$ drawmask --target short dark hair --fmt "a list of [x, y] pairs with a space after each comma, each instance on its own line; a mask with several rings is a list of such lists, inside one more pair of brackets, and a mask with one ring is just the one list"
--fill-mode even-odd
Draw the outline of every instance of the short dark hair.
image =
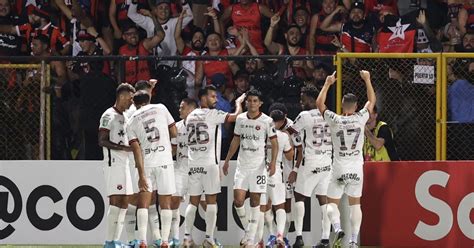
[[275, 110], [278, 110], [282, 112], [286, 115], [288, 112], [288, 110], [285, 104], [278, 102], [273, 103], [269, 108], [269, 111], [270, 113]]
[[273, 120], [273, 121], [277, 122], [275, 121], [280, 121], [285, 120], [285, 114], [281, 111], [276, 109], [270, 112], [270, 116]]
[[139, 90], [134, 94], [133, 99], [135, 105], [142, 105], [148, 103], [150, 100], [150, 95], [144, 90]]
[[251, 96], [255, 96], [259, 98], [260, 101], [263, 101], [262, 97], [262, 93], [258, 90], [256, 89], [252, 89], [248, 91], [246, 96], [247, 98]]
[[285, 33], [287, 33], [290, 29], [295, 28], [299, 30], [301, 34], [301, 32], [302, 32], [300, 27], [295, 24], [292, 24], [288, 26]]
[[133, 28], [138, 30], [138, 29], [137, 25], [133, 22], [129, 20], [125, 22], [121, 25], [121, 28], [120, 26], [122, 32], [124, 33]]
[[344, 95], [342, 101], [346, 104], [355, 104], [359, 101], [358, 100], [357, 96], [352, 93], [348, 93]]
[[48, 49], [50, 46], [50, 39], [47, 35], [41, 34], [37, 34], [35, 35], [34, 35], [32, 39], [40, 41], [42, 44], [47, 45]]
[[188, 106], [192, 106], [193, 108], [197, 108], [198, 106], [198, 102], [197, 104], [196, 100], [189, 98], [185, 98], [181, 100], [183, 101], [181, 102], [185, 102]]
[[304, 95], [313, 99], [316, 99], [319, 93], [319, 90], [316, 88], [317, 87], [311, 84], [307, 84], [309, 85], [305, 85], [301, 90], [301, 93]]
[[147, 80], [140, 80], [136, 82], [135, 87], [135, 88], [137, 91], [142, 90], [148, 90], [152, 88], [152, 87], [148, 82]]
[[135, 93], [135, 88], [131, 85], [127, 83], [122, 83], [117, 87], [116, 91], [116, 95], [117, 97], [121, 94], [128, 92]]
[[199, 99], [203, 96], [207, 96], [210, 90], [211, 91], [217, 91], [217, 88], [216, 87], [212, 85], [209, 85], [204, 88], [199, 90], [198, 95], [198, 99]]

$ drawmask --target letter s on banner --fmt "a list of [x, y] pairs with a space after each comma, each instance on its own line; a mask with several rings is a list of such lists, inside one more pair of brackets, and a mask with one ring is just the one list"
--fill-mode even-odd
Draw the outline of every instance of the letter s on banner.
[[451, 208], [448, 204], [441, 200], [432, 196], [429, 191], [430, 187], [433, 185], [439, 185], [446, 188], [450, 175], [442, 171], [427, 171], [419, 177], [415, 187], [416, 198], [419, 204], [424, 208], [438, 215], [439, 217], [439, 222], [435, 225], [430, 225], [420, 220], [417, 225], [414, 233], [419, 237], [423, 239], [432, 241], [441, 239], [449, 233], [453, 224], [453, 217]]

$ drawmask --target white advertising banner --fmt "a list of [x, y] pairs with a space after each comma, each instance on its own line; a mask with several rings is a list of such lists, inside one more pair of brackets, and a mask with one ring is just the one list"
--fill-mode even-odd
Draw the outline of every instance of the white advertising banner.
[[[106, 230], [105, 217], [108, 206], [108, 202], [104, 192], [103, 162], [99, 161], [0, 161], [0, 244], [36, 244], [40, 245], [53, 244], [103, 244]], [[232, 207], [233, 195], [232, 187], [235, 164], [231, 162], [231, 171], [227, 177], [223, 177], [222, 184], [222, 191], [218, 199], [218, 215], [216, 236], [222, 244], [231, 245], [238, 244], [243, 235], [243, 231], [237, 224], [238, 217]], [[304, 225], [304, 240], [307, 245], [315, 244], [320, 238], [321, 232], [320, 209], [314, 196], [305, 206], [311, 206], [311, 210], [306, 209]], [[200, 207], [199, 213], [196, 218], [193, 236], [198, 243], [203, 240], [205, 228], [204, 213]], [[181, 205], [181, 238], [184, 233], [184, 216], [187, 202]], [[294, 242], [294, 231], [291, 227], [289, 237], [291, 242]], [[265, 241], [268, 236], [265, 230]]]

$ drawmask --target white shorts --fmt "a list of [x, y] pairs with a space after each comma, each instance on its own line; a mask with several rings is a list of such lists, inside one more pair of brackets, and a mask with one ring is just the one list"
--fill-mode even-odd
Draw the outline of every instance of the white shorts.
[[[164, 165], [166, 166], [150, 167], [145, 167], [144, 170], [145, 176], [147, 183], [148, 187], [148, 191], [151, 192], [157, 189], [158, 195], [173, 195], [176, 191], [174, 169], [174, 165]], [[138, 173], [137, 171], [135, 178], [137, 182], [137, 188], [135, 193], [139, 193], [138, 186]]]
[[112, 166], [104, 165], [104, 173], [106, 185], [106, 192], [107, 196], [116, 195], [133, 195], [133, 189], [131, 176], [129, 166]]
[[243, 168], [238, 165], [235, 172], [234, 179], [234, 184], [233, 189], [239, 189], [251, 192], [252, 193], [266, 193], [267, 189], [267, 172], [265, 166], [260, 166], [255, 169], [251, 169]]
[[363, 180], [363, 172], [343, 173], [337, 173], [333, 171], [331, 174], [329, 182], [329, 186], [327, 194], [328, 197], [334, 199], [340, 199], [344, 193], [351, 197], [357, 198], [362, 196]]
[[190, 170], [186, 171], [182, 169], [175, 169], [175, 174], [176, 192], [172, 195], [174, 196], [183, 197], [187, 194], [189, 183], [189, 171]]
[[271, 200], [273, 206], [274, 205], [279, 205], [285, 203], [286, 201], [285, 192], [286, 194], [286, 185], [283, 180], [283, 176], [281, 171], [278, 171], [272, 176], [268, 178], [267, 187], [267, 196], [268, 200]]
[[189, 166], [189, 181], [188, 194], [191, 196], [196, 196], [206, 194], [211, 195], [221, 193], [220, 172], [219, 166], [215, 164], [205, 166]]
[[288, 178], [292, 170], [292, 168], [287, 167], [289, 166], [284, 165], [283, 168], [283, 180], [285, 184], [285, 197], [286, 199], [290, 199], [294, 197], [294, 184], [292, 184], [288, 183]]
[[306, 165], [307, 166], [300, 166], [297, 175], [295, 186], [295, 192], [310, 198], [313, 193], [317, 195], [325, 195], [327, 194], [330, 176], [331, 165], [328, 165], [320, 167], [314, 167]]

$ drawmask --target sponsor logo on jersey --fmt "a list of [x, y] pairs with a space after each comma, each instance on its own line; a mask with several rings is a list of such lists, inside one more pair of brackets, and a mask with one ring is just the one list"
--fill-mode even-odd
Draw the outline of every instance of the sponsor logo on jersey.
[[191, 147], [187, 148], [189, 149], [193, 152], [199, 152], [199, 151], [203, 152], [207, 151], [207, 147]]
[[341, 176], [341, 177], [337, 179], [340, 183], [358, 182], [360, 181], [360, 178], [357, 173], [347, 173], [342, 175]]
[[247, 151], [256, 152], [260, 149], [258, 148], [244, 147], [241, 147], [242, 151]]
[[207, 171], [204, 170], [204, 167], [191, 167], [188, 174], [190, 176], [194, 174], [207, 174]]
[[252, 140], [256, 141], [260, 140], [260, 137], [257, 135], [253, 134], [249, 135], [251, 134], [241, 134], [240, 138], [243, 140]]
[[326, 172], [331, 170], [331, 166], [323, 166], [325, 167], [321, 167], [315, 168], [316, 169], [312, 170], [312, 173], [317, 174], [322, 172]]
[[159, 147], [151, 148], [146, 148], [145, 151], [145, 155], [155, 152], [162, 152], [166, 150], [164, 146], [157, 146]]
[[354, 150], [356, 151], [348, 152], [344, 152], [340, 151], [339, 154], [340, 157], [345, 157], [356, 156], [360, 154], [360, 151], [358, 150]]

